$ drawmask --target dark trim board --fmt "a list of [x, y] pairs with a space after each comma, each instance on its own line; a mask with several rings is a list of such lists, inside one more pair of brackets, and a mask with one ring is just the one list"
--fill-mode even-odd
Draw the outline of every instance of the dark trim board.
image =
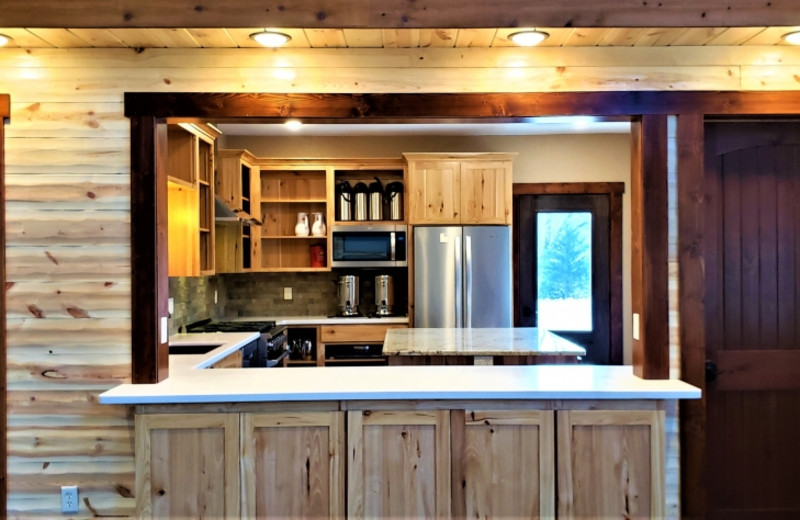
[[0, 15], [0, 27], [125, 27], [138, 28], [161, 27], [214, 27], [389, 28], [573, 27], [685, 27], [790, 26], [800, 24], [800, 14], [791, 0], [738, 0], [734, 2], [727, 0], [673, 0], [666, 2], [615, 0], [588, 2], [581, 0], [562, 0], [558, 2], [533, 2], [529, 0], [461, 0], [457, 6], [450, 0], [428, 0], [424, 3], [406, 2], [375, 2], [367, 0], [297, 0], [273, 3], [250, 0], [231, 2], [224, 0], [173, 0], [166, 2], [155, 0], [123, 0], [112, 2], [105, 0], [5, 0]]

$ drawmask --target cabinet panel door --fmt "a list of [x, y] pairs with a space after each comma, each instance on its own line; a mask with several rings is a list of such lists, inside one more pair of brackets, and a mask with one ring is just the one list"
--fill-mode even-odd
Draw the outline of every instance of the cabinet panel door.
[[146, 415], [138, 414], [136, 418], [136, 469], [137, 509], [139, 518], [238, 518], [240, 510], [239, 485], [239, 414], [164, 414]]
[[664, 410], [647, 411], [629, 410], [610, 411], [557, 411], [558, 430], [557, 449], [558, 470], [558, 516], [565, 518], [663, 518], [665, 509], [664, 480]]
[[243, 518], [325, 518], [344, 517], [344, 466], [341, 458], [344, 447], [344, 425], [343, 412], [300, 412], [294, 413], [242, 414], [242, 482]]
[[409, 196], [410, 224], [461, 224], [461, 210], [460, 163], [456, 161], [412, 161], [409, 168]]
[[444, 518], [450, 516], [450, 432], [448, 411], [365, 411], [348, 411], [348, 518]]
[[555, 514], [554, 411], [451, 411], [453, 482], [460, 483], [453, 487], [453, 516], [469, 518], [552, 518]]
[[512, 170], [510, 161], [463, 161], [461, 165], [461, 223], [466, 224], [511, 224], [512, 214]]

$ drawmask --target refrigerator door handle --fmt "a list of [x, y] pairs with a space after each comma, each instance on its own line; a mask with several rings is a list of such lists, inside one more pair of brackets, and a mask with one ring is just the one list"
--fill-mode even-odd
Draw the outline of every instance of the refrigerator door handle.
[[465, 293], [465, 328], [472, 328], [472, 292], [472, 242], [470, 236], [465, 236]]
[[462, 305], [463, 299], [463, 283], [462, 260], [462, 250], [461, 239], [460, 235], [455, 237], [454, 251], [455, 287], [455, 304], [456, 328], [463, 328], [463, 309]]

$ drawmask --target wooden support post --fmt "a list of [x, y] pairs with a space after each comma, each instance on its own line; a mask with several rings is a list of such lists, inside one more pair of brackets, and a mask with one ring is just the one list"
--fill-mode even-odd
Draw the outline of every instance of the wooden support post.
[[633, 125], [631, 192], [632, 216], [632, 307], [634, 327], [639, 329], [633, 331], [633, 360], [634, 372], [637, 376], [647, 379], [666, 379], [669, 375], [668, 295], [667, 204], [667, 115], [646, 115]]
[[[155, 117], [131, 117], [131, 197], [132, 316], [132, 383], [156, 383], [168, 377], [168, 340], [162, 341], [161, 327], [166, 327], [168, 288], [167, 233], [167, 201], [166, 164], [157, 164], [166, 162], [167, 129], [166, 124], [160, 124]], [[163, 337], [169, 333], [164, 330]]]

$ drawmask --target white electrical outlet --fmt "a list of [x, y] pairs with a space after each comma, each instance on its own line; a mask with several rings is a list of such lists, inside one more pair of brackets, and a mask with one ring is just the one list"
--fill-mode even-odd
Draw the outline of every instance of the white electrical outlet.
[[174, 312], [174, 299], [172, 298], [168, 298], [168, 314], [171, 316]]
[[70, 486], [61, 486], [61, 497], [62, 513], [79, 513], [78, 491], [78, 487], [74, 485]]
[[283, 298], [285, 300], [292, 300], [293, 296], [292, 291], [292, 287], [284, 287], [283, 290], [284, 291]]

